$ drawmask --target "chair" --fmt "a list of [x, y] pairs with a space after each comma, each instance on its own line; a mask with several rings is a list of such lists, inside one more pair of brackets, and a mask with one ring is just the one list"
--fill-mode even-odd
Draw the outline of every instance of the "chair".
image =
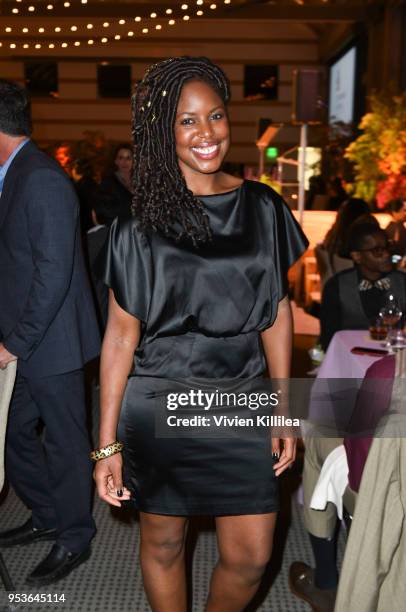
[[[0, 493], [3, 488], [5, 474], [4, 467], [4, 451], [8, 412], [16, 375], [16, 370], [17, 362], [15, 361], [9, 363], [5, 370], [0, 370]], [[0, 576], [6, 591], [16, 591], [1, 553], [0, 551]]]

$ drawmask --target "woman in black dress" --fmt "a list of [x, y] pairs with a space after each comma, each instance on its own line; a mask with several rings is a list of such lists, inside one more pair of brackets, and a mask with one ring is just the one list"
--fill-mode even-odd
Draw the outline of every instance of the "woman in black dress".
[[[292, 338], [292, 320], [286, 285], [286, 272], [307, 246], [305, 238], [282, 199], [268, 187], [223, 173], [220, 168], [229, 147], [229, 124], [226, 105], [229, 99], [229, 84], [223, 72], [206, 58], [172, 58], [150, 67], [133, 96], [134, 174], [133, 219], [113, 222], [107, 256], [105, 280], [110, 288], [109, 316], [101, 358], [101, 411], [100, 446], [95, 474], [99, 497], [116, 506], [131, 498], [140, 512], [141, 540], [141, 563], [146, 591], [153, 611], [185, 612], [187, 605], [184, 560], [184, 544], [189, 515], [215, 515], [220, 559], [213, 574], [207, 606], [208, 612], [242, 611], [256, 591], [271, 552], [278, 501], [277, 478], [295, 459], [295, 438], [272, 439], [272, 450], [267, 429], [257, 439], [241, 435], [223, 438], [197, 437], [161, 437], [155, 422], [163, 397], [189, 389], [225, 385], [229, 388], [262, 377], [265, 369], [279, 380], [289, 376]], [[117, 439], [124, 444], [123, 457]]]

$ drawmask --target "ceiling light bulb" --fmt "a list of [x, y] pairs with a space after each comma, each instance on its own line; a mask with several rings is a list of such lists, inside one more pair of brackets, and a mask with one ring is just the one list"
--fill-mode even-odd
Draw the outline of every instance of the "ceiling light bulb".
[[110, 23], [109, 25], [109, 22], [105, 22], [103, 23], [103, 27], [105, 27], [105, 28], [109, 27]]
[[119, 22], [120, 25], [123, 25], [127, 22], [123, 19], [120, 19]]
[[94, 44], [94, 40], [92, 39], [90, 39], [87, 41], [89, 45], [93, 45]]
[[35, 44], [35, 48], [38, 49], [42, 48], [41, 47], [41, 45], [42, 44], [39, 43]]
[[202, 10], [198, 10], [196, 13], [197, 16], [202, 16], [204, 14]]
[[224, 0], [224, 4], [230, 4], [231, 2], [231, 0]]
[[217, 5], [213, 3], [213, 4], [210, 5], [210, 9], [211, 9], [213, 10], [217, 8]]
[[87, 4], [88, 0], [81, 0], [82, 5], [83, 4]]
[[157, 24], [155, 27], [156, 30], [160, 30], [162, 29], [162, 25], [161, 24]]
[[105, 37], [101, 39], [102, 44], [103, 43], [107, 43], [108, 41], [109, 40]]
[[203, 0], [197, 0], [196, 4], [200, 6], [201, 5], [203, 5]]
[[30, 30], [26, 27], [22, 29], [23, 34], [24, 33], [28, 33], [29, 31]]
[[141, 21], [141, 17], [139, 16], [137, 16], [133, 19], [137, 22], [140, 22]]
[[53, 10], [53, 8], [54, 8], [52, 4], [48, 4], [47, 7], [48, 10]]
[[28, 9], [29, 12], [33, 12], [35, 11], [35, 7], [33, 6], [29, 6]]
[[152, 18], [156, 18], [157, 17], [157, 13], [153, 12], [150, 14], [151, 19]]
[[183, 18], [183, 20], [187, 21], [191, 18], [187, 15], [184, 15]]
[[169, 9], [166, 9], [166, 14], [172, 14], [172, 12], [173, 12], [171, 8], [167, 8]]
[[55, 29], [55, 33], [56, 31], [57, 33], [61, 32], [61, 28], [59, 27], [55, 27], [54, 31]]
[[78, 46], [76, 47], [80, 46], [81, 42], [80, 44], [80, 41], [75, 41], [74, 44], [74, 46]]
[[25, 49], [29, 48], [29, 44], [27, 43], [26, 42], [23, 46], [24, 50]]
[[49, 46], [49, 48], [53, 49], [55, 46], [53, 43], [50, 43]]
[[70, 30], [74, 32], [77, 31], [77, 26], [73, 25], [73, 27], [72, 25], [70, 29], [72, 29]]
[[86, 28], [87, 26], [87, 30], [88, 28], [89, 30], [93, 29], [94, 25], [93, 27], [93, 24], [87, 24]]
[[118, 34], [114, 36], [115, 40], [120, 40], [121, 38], [122, 37]]
[[188, 9], [188, 5], [186, 4], [182, 4], [181, 7], [182, 10], [186, 10]]
[[16, 44], [12, 43], [9, 45], [11, 49], [15, 49], [16, 48]]
[[42, 27], [40, 27], [39, 29], [38, 27], [38, 32], [40, 33], [44, 33], [45, 31], [46, 30]]
[[12, 13], [17, 14], [19, 13], [19, 9], [17, 8], [13, 8], [12, 11]]
[[9, 33], [12, 31], [12, 28], [10, 27], [6, 27], [5, 30], [8, 34]]
[[62, 5], [66, 8], [69, 8], [70, 6], [70, 2], [64, 2], [64, 5]]
[[130, 37], [134, 36], [134, 32], [133, 31], [129, 31], [127, 35]]
[[169, 20], [168, 23], [169, 25], [173, 25], [175, 24], [175, 20], [173, 19]]
[[65, 48], [69, 45], [65, 42], [63, 42], [61, 45], [62, 48]]
[[144, 28], [141, 30], [143, 31], [141, 32], [145, 34], [148, 33], [148, 28]]

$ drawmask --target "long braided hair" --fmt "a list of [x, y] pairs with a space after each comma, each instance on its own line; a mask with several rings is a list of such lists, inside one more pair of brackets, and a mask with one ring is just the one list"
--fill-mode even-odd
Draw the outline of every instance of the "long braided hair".
[[174, 128], [178, 103], [182, 88], [187, 81], [195, 79], [206, 82], [215, 90], [226, 106], [230, 98], [230, 88], [228, 79], [220, 68], [204, 57], [189, 57], [185, 56], [165, 60], [151, 66], [146, 72], [141, 82], [137, 85], [132, 100], [132, 131], [134, 143], [133, 197], [132, 210], [141, 230], [151, 229], [171, 236], [177, 240], [186, 237], [192, 241], [195, 246], [210, 239], [211, 235], [209, 220], [203, 205], [188, 188], [179, 167], [176, 151]]

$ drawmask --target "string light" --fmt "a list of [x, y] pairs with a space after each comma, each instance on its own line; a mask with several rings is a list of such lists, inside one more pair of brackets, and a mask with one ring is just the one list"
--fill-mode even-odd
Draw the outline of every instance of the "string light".
[[[105, 35], [101, 38], [87, 40], [87, 44], [92, 45], [96, 43], [101, 43], [105, 44], [114, 40], [121, 40], [120, 34], [115, 34], [113, 29], [108, 39]], [[121, 18], [110, 22], [106, 21], [101, 24], [104, 28], [116, 28], [126, 24], [126, 19]], [[80, 29], [88, 30], [93, 30], [95, 26], [94, 23], [83, 24], [67, 26], [71, 32], [76, 32]], [[176, 21], [174, 17], [175, 8], [165, 8], [165, 13], [168, 17], [166, 23], [171, 26], [175, 25]], [[200, 8], [194, 12], [199, 17], [204, 14], [203, 8], [204, 0], [195, 0], [195, 4]], [[30, 13], [34, 13], [36, 9], [35, 5], [26, 3], [24, 8]], [[188, 11], [190, 5], [185, 2], [178, 6], [178, 11]], [[162, 18], [162, 13], [159, 17], [158, 12], [153, 11], [149, 15], [150, 19]], [[67, 48], [69, 44], [67, 41], [55, 40], [63, 48]], [[183, 14], [181, 19], [185, 22], [189, 21], [193, 15], [187, 14]], [[142, 34], [147, 34], [151, 32], [151, 27], [141, 27]], [[71, 1], [67, 0], [62, 0], [63, 7], [67, 8], [71, 7]], [[54, 10], [54, 3], [44, 3], [48, 11]], [[215, 10], [218, 6], [217, 1], [208, 4], [211, 10]], [[154, 30], [161, 31], [164, 24], [158, 23], [154, 26]], [[137, 33], [130, 29], [127, 33], [128, 38], [134, 37]], [[31, 46], [37, 49], [42, 48], [41, 44], [34, 41]], [[140, 23], [143, 19], [140, 15], [133, 18], [136, 23]], [[52, 29], [58, 34], [63, 30], [59, 25]], [[12, 13], [18, 16], [20, 11], [17, 7], [13, 7]], [[47, 42], [45, 46], [51, 48], [55, 47], [55, 42]], [[47, 30], [42, 26], [38, 28], [38, 33], [43, 34]], [[29, 34], [29, 28], [25, 27], [19, 30], [25, 34]], [[88, 4], [88, 0], [80, 0], [80, 4], [84, 5]], [[231, 0], [223, 0], [225, 5], [231, 4]], [[12, 28], [8, 27], [4, 29], [8, 33], [12, 32]], [[21, 4], [23, 0], [13, 0], [17, 3]], [[80, 41], [75, 41], [76, 46], [80, 45]], [[23, 44], [29, 45], [28, 42]], [[74, 44], [70, 41], [70, 45]], [[301, 0], [295, 0], [296, 2]]]

